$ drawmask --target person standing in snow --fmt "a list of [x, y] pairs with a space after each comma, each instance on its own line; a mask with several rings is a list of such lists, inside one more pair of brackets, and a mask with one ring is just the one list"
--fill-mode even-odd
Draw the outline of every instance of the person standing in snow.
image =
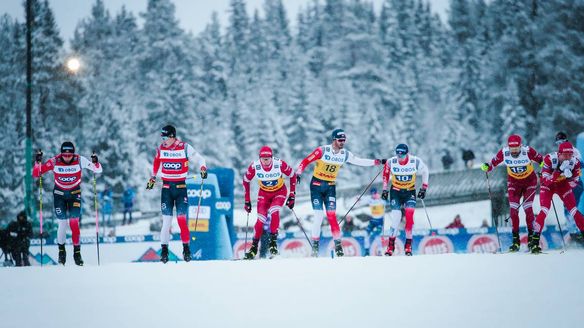
[[544, 157], [543, 163], [540, 196], [541, 211], [537, 216], [534, 225], [534, 234], [529, 245], [531, 252], [536, 254], [541, 252], [540, 241], [540, 237], [552, 200], [553, 195], [556, 194], [562, 199], [564, 206], [574, 218], [576, 224], [580, 231], [581, 236], [584, 237], [584, 216], [577, 209], [573, 191], [572, 190], [578, 183], [582, 174], [580, 161], [574, 155], [574, 148], [570, 142], [564, 142], [559, 145], [557, 152], [550, 153]]
[[300, 176], [309, 164], [316, 161], [312, 179], [310, 185], [310, 191], [314, 215], [314, 219], [312, 231], [312, 256], [317, 257], [319, 250], [319, 244], [322, 222], [324, 217], [323, 208], [326, 208], [326, 215], [330, 225], [335, 245], [335, 249], [336, 255], [340, 257], [344, 255], [342, 247], [341, 234], [338, 222], [336, 216], [336, 180], [342, 166], [346, 163], [361, 166], [371, 166], [383, 164], [386, 160], [376, 159], [364, 159], [356, 157], [349, 151], [344, 148], [346, 140], [345, 132], [341, 129], [335, 129], [332, 133], [332, 144], [321, 146], [317, 148], [305, 158], [301, 161], [296, 170], [299, 180]]
[[535, 219], [532, 206], [536, 191], [537, 185], [537, 175], [534, 170], [532, 162], [541, 164], [543, 160], [543, 156], [530, 146], [522, 145], [522, 138], [518, 135], [514, 134], [508, 137], [507, 146], [500, 149], [490, 162], [481, 165], [481, 169], [486, 172], [490, 172], [494, 168], [503, 162], [506, 165], [508, 178], [507, 187], [510, 210], [510, 215], [512, 223], [512, 233], [513, 237], [512, 244], [509, 249], [510, 252], [517, 252], [520, 248], [519, 223], [519, 209], [521, 196], [524, 200], [523, 207], [526, 217], [526, 223], [528, 231], [528, 239], [530, 242], [533, 235], [533, 223]]
[[[278, 230], [280, 222], [280, 212], [285, 202], [290, 209], [294, 208], [295, 200], [296, 176], [292, 168], [283, 160], [273, 157], [273, 153], [271, 148], [267, 146], [263, 146], [260, 150], [259, 155], [259, 159], [251, 163], [246, 173], [243, 177], [243, 184], [245, 195], [245, 203], [244, 207], [246, 212], [250, 213], [252, 209], [250, 198], [250, 183], [254, 177], [258, 180], [259, 188], [257, 202], [257, 211], [258, 217], [254, 227], [254, 235], [251, 248], [245, 255], [245, 259], [254, 259], [258, 251], [258, 245], [264, 229], [264, 224], [269, 221], [269, 229], [270, 233], [268, 245], [269, 251], [272, 256], [278, 255], [277, 242]], [[289, 195], [284, 180], [284, 174], [290, 178], [290, 192]]]
[[54, 188], [53, 192], [54, 200], [54, 211], [58, 221], [58, 230], [57, 241], [59, 250], [58, 257], [58, 262], [63, 265], [66, 263], [66, 253], [65, 246], [67, 225], [71, 228], [74, 252], [73, 257], [76, 265], [82, 266], [83, 262], [80, 250], [80, 237], [79, 222], [81, 211], [81, 192], [82, 170], [87, 169], [98, 174], [102, 172], [102, 167], [95, 152], [91, 157], [91, 161], [84, 157], [75, 153], [75, 148], [73, 142], [67, 141], [61, 145], [61, 153], [42, 164], [43, 153], [40, 149], [36, 154], [32, 175], [36, 178], [52, 170], [54, 177]]
[[[428, 188], [429, 172], [427, 167], [421, 159], [415, 156], [409, 154], [409, 147], [405, 144], [399, 144], [395, 149], [396, 156], [390, 158], [384, 166], [383, 177], [383, 190], [381, 198], [385, 200], [390, 199], [390, 205], [391, 211], [390, 216], [391, 220], [391, 224], [384, 224], [384, 234], [388, 236], [388, 246], [385, 253], [386, 256], [392, 256], [395, 248], [395, 240], [399, 232], [399, 227], [402, 217], [402, 207], [404, 208], [405, 214], [405, 225], [406, 241], [404, 247], [404, 251], [407, 256], [412, 256], [412, 230], [414, 222], [414, 214], [416, 203], [416, 192], [415, 185], [417, 175], [422, 175], [422, 186], [418, 192], [417, 197], [424, 200]], [[391, 182], [391, 190], [388, 192], [388, 186]]]
[[176, 207], [177, 217], [177, 221], [180, 228], [180, 237], [183, 244], [183, 257], [186, 262], [191, 261], [190, 238], [190, 234], [187, 223], [187, 215], [188, 205], [186, 180], [189, 169], [189, 162], [197, 164], [200, 170], [201, 179], [207, 179], [207, 171], [205, 159], [189, 144], [182, 141], [176, 138], [176, 128], [170, 124], [161, 129], [162, 144], [157, 148], [153, 164], [153, 168], [151, 177], [148, 182], [146, 189], [150, 190], [154, 187], [157, 175], [161, 175], [163, 183], [161, 191], [161, 209], [163, 222], [160, 235], [161, 243], [161, 262], [166, 263], [168, 260], [168, 245], [170, 238], [170, 231], [174, 207]]

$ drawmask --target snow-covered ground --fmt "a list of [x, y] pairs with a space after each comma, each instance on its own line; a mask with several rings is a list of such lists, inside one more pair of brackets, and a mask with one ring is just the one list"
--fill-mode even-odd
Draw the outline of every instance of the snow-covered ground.
[[1, 327], [84, 327], [267, 327], [272, 328], [303, 327], [579, 327], [582, 322], [584, 280], [580, 277], [584, 267], [584, 251], [570, 250], [563, 254], [556, 252], [537, 256], [526, 254], [487, 255], [483, 254], [461, 255], [456, 254], [385, 258], [377, 257], [332, 259], [328, 258], [282, 259], [250, 261], [215, 261], [183, 263], [141, 263], [78, 267], [72, 265], [48, 267], [5, 268], [0, 269]]

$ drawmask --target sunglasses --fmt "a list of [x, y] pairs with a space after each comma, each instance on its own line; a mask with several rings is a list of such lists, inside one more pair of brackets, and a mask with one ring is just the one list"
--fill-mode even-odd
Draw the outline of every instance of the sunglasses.
[[334, 139], [338, 142], [339, 142], [343, 143], [346, 142], [346, 139]]

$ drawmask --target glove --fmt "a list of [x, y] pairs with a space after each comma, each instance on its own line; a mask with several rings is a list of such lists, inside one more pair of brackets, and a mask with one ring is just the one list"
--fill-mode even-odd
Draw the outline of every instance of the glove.
[[250, 201], [246, 201], [244, 205], [244, 208], [247, 213], [250, 213], [252, 210], [252, 206]]
[[564, 176], [569, 179], [570, 178], [573, 176], [572, 171], [568, 168], [564, 170], [563, 173]]
[[295, 204], [295, 194], [291, 192], [287, 200], [286, 205], [287, 206], [292, 210]]
[[96, 154], [94, 152], [91, 156], [91, 160], [93, 164], [97, 164], [98, 162], [98, 158]]
[[382, 193], [381, 197], [382, 199], [387, 201], [388, 200], [388, 196], [389, 194], [387, 190], [383, 190]]
[[564, 160], [561, 164], [559, 169], [561, 170], [559, 171], [563, 171], [565, 172], [570, 166], [570, 161], [566, 160]]
[[424, 199], [426, 194], [426, 190], [425, 188], [421, 188], [418, 193], [417, 197], [423, 200]]
[[296, 174], [296, 183], [299, 184], [301, 180], [301, 176], [300, 174]]
[[387, 159], [375, 159], [374, 162], [375, 160], [375, 165], [381, 165], [379, 164], [384, 165], [387, 161]]
[[539, 165], [541, 169], [542, 168], [543, 168], [545, 164], [543, 160]]
[[41, 163], [42, 161], [43, 154], [42, 150], [39, 149], [36, 153], [35, 156], [35, 160], [37, 163]]
[[207, 179], [207, 175], [208, 176], [206, 167], [202, 167], [201, 170], [200, 174], [202, 179]]
[[484, 170], [482, 171], [487, 172], [491, 170], [491, 167], [489, 163], [483, 163], [481, 166], [481, 170]]
[[156, 178], [155, 177], [151, 177], [148, 182], [147, 185], [146, 189], [149, 190], [153, 189], [154, 185], [156, 181]]

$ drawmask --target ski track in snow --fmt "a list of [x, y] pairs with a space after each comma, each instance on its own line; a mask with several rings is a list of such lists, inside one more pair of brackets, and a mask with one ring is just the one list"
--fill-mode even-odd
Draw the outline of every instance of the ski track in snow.
[[48, 267], [4, 268], [0, 271], [0, 289], [2, 293], [2, 327], [191, 327], [371, 327], [375, 326], [392, 327], [574, 327], [579, 325], [584, 304], [582, 272], [584, 268], [584, 251], [570, 250], [564, 254], [552, 250], [549, 255], [535, 256], [527, 254], [456, 254], [385, 258], [377, 257], [332, 259], [328, 258], [283, 259], [248, 261], [212, 261], [184, 263], [134, 263], [79, 267], [73, 265]]

